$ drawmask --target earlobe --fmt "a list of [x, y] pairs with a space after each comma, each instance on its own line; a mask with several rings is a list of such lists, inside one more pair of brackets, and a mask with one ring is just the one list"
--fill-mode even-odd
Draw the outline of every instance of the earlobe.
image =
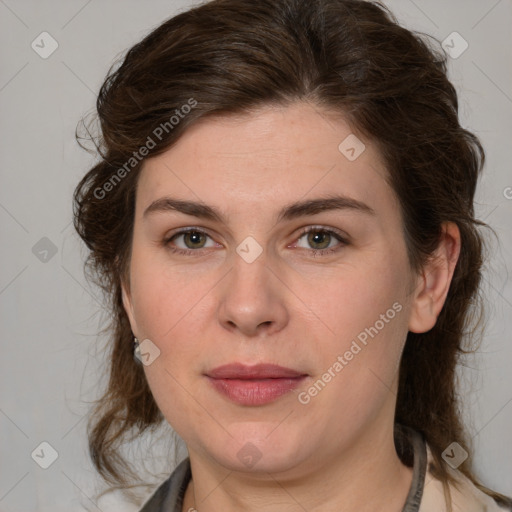
[[132, 331], [134, 334], [137, 332], [137, 328], [134, 316], [132, 302], [129, 290], [123, 282], [121, 282], [122, 300], [124, 309], [128, 317], [131, 327]]
[[416, 292], [411, 307], [411, 312], [409, 320], [409, 331], [417, 333], [426, 332], [433, 328], [445, 302], [448, 293], [455, 268], [460, 252], [460, 231], [455, 223], [443, 223], [443, 231], [438, 248], [433, 256], [427, 263], [423, 269], [421, 276], [418, 276]]

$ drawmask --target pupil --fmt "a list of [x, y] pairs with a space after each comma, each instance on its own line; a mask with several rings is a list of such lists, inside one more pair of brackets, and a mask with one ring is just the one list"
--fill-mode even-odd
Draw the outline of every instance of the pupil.
[[[326, 248], [329, 244], [328, 234], [324, 232], [311, 232], [309, 238], [309, 242], [313, 244], [322, 244], [322, 239], [324, 239], [324, 246], [318, 248], [321, 249]], [[320, 241], [316, 238], [320, 237]], [[325, 243], [325, 239], [327, 239], [327, 243]]]
[[[191, 244], [193, 245], [200, 244], [202, 234], [198, 232], [190, 232], [186, 234], [188, 235], [188, 236], [191, 240]], [[186, 236], [185, 239], [186, 241]]]

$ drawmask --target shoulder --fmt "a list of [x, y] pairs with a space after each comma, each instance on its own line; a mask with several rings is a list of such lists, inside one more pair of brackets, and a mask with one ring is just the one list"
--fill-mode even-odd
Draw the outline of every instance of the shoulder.
[[[509, 501], [508, 505], [500, 505], [490, 496], [486, 494], [475, 486], [472, 481], [459, 471], [450, 468], [449, 471], [455, 478], [458, 483], [449, 485], [451, 500], [452, 511], [477, 512], [499, 512], [512, 511], [512, 500]], [[434, 477], [430, 470], [432, 459], [432, 454], [430, 449], [427, 444], [427, 470], [425, 478], [424, 489], [419, 512], [448, 512], [447, 501], [448, 497], [445, 497], [445, 493], [442, 482]]]

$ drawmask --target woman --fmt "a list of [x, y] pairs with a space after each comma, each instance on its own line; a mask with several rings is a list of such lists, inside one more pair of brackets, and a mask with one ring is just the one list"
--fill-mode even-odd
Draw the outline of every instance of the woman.
[[119, 453], [119, 446], [131, 428], [140, 433], [167, 422], [185, 442], [189, 455], [144, 503], [142, 511], [294, 510], [467, 511], [512, 510], [512, 500], [480, 485], [472, 472], [469, 440], [458, 413], [454, 376], [478, 295], [483, 243], [473, 211], [473, 197], [485, 154], [477, 138], [458, 124], [456, 91], [447, 78], [445, 56], [422, 38], [401, 27], [383, 5], [357, 0], [215, 0], [169, 19], [129, 51], [121, 65], [110, 72], [98, 96], [102, 161], [88, 172], [75, 191], [75, 227], [90, 250], [89, 268], [110, 297], [113, 316], [110, 382], [90, 422], [89, 446], [96, 467], [108, 482], [125, 486], [134, 474]]

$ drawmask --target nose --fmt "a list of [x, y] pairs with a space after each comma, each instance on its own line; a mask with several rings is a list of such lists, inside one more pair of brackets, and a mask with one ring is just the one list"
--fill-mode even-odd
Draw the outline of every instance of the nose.
[[218, 314], [219, 321], [226, 330], [239, 333], [247, 337], [267, 336], [278, 332], [286, 326], [289, 320], [289, 310], [285, 301], [289, 299], [290, 292], [284, 283], [282, 277], [278, 279], [279, 272], [269, 266], [267, 259], [264, 252], [255, 261], [248, 263], [243, 258], [236, 256], [231, 270], [225, 278], [219, 291], [220, 295]]

